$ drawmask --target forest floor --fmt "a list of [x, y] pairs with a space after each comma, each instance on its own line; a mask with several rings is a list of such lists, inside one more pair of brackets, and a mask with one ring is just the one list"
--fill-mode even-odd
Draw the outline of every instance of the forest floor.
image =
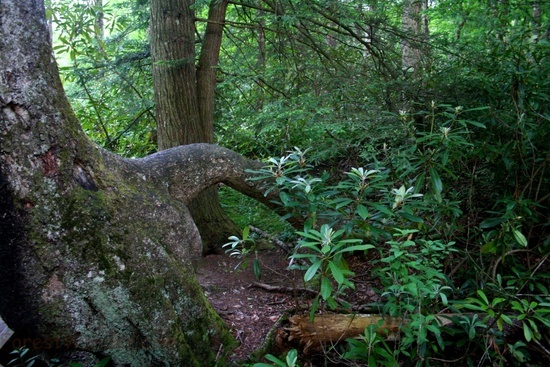
[[253, 256], [245, 261], [225, 254], [212, 254], [205, 257], [199, 267], [197, 273], [198, 279], [212, 305], [228, 326], [241, 345], [233, 352], [232, 360], [241, 361], [245, 360], [265, 343], [269, 332], [284, 313], [292, 309], [296, 309], [296, 298], [291, 294], [284, 292], [270, 292], [254, 285], [258, 283], [276, 286], [303, 288], [302, 276], [295, 271], [287, 271], [288, 257], [283, 250], [273, 248], [266, 250], [259, 251], [257, 255], [260, 262], [261, 276], [259, 280], [255, 275], [252, 268]]
[[[231, 358], [234, 361], [244, 362], [256, 351], [263, 347], [267, 341], [268, 335], [283, 315], [306, 313], [315, 295], [305, 289], [302, 271], [288, 270], [289, 258], [283, 250], [274, 247], [260, 251], [250, 257], [247, 264], [240, 259], [223, 254], [214, 254], [206, 256], [199, 266], [197, 273], [198, 279], [213, 307], [224, 320], [240, 344]], [[346, 295], [347, 301], [356, 304], [366, 304], [377, 300], [370, 277], [370, 265], [363, 259], [359, 261], [353, 259], [349, 262], [355, 272], [354, 281], [357, 289]], [[252, 263], [256, 255], [261, 265], [261, 278], [259, 279], [254, 275]]]

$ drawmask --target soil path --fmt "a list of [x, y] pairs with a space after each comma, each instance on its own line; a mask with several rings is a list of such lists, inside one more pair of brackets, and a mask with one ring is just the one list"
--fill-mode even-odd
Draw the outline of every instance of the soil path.
[[[281, 249], [275, 247], [259, 251], [256, 255], [252, 255], [245, 261], [225, 255], [209, 255], [204, 258], [198, 268], [198, 279], [212, 305], [229, 327], [240, 344], [231, 359], [236, 362], [246, 361], [250, 355], [264, 345], [269, 332], [285, 312], [299, 313], [308, 312], [314, 295], [304, 291], [303, 272], [288, 270], [289, 256]], [[359, 306], [380, 300], [373, 289], [370, 261], [360, 256], [348, 259], [348, 264], [355, 274], [353, 278], [356, 290], [349, 290], [345, 295], [346, 300], [354, 305]], [[254, 286], [258, 282], [275, 287], [283, 287], [287, 289], [300, 289], [303, 291], [289, 292], [273, 292]], [[254, 274], [252, 263], [257, 256], [260, 263], [261, 278], [257, 279]]]
[[[198, 268], [197, 277], [207, 297], [215, 309], [228, 325], [236, 338], [241, 343], [232, 359], [236, 361], [244, 360], [265, 343], [268, 333], [285, 311], [297, 308], [296, 300], [300, 298], [290, 294], [274, 292], [270, 292], [254, 286], [255, 281], [274, 286], [303, 288], [302, 275], [295, 271], [287, 270], [289, 260], [285, 252], [275, 248], [260, 251], [245, 261], [225, 255], [209, 255], [204, 258]], [[261, 279], [256, 278], [253, 271], [252, 263], [256, 255], [260, 263]]]

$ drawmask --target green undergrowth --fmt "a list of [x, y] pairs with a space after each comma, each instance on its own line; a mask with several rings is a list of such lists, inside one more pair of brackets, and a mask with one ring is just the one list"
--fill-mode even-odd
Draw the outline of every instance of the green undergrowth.
[[[377, 332], [377, 324], [367, 328], [359, 339], [349, 339], [347, 344], [324, 349], [326, 360], [377, 366], [436, 366], [440, 365], [545, 366], [550, 359], [548, 333], [550, 327], [548, 211], [546, 204], [529, 197], [546, 178], [536, 173], [524, 184], [532, 186], [522, 197], [516, 197], [499, 183], [491, 180], [502, 169], [486, 158], [487, 151], [496, 149], [481, 143], [487, 138], [486, 125], [470, 117], [478, 115], [483, 108], [469, 110], [431, 103], [415, 117], [404, 112], [394, 117], [402, 121], [409, 143], [380, 149], [364, 155], [363, 166], [353, 167], [336, 175], [322, 172], [309, 164], [306, 151], [296, 148], [284, 156], [267, 160], [264, 168], [253, 172], [258, 180], [271, 179], [274, 183], [266, 191], [277, 190], [280, 204], [288, 213], [286, 217], [298, 216], [305, 219], [304, 228], [295, 233], [298, 239], [291, 255], [290, 268], [304, 270], [304, 282], [319, 293], [308, 310], [312, 320], [320, 312], [353, 312], [345, 296], [354, 291], [356, 275], [347, 260], [351, 254], [372, 262], [371, 278], [378, 284], [379, 303], [369, 305], [375, 312], [401, 319], [400, 338], [390, 342]], [[246, 254], [248, 231], [244, 231], [242, 240], [232, 236], [231, 254]], [[265, 356], [275, 366], [297, 365], [296, 354], [284, 357]], [[533, 157], [529, 159], [542, 170], [546, 162]], [[442, 323], [440, 317], [449, 318], [449, 322]]]
[[219, 191], [220, 201], [222, 206], [231, 219], [236, 223], [239, 228], [243, 228], [250, 225], [254, 226], [270, 234], [277, 234], [278, 238], [282, 240], [289, 236], [293, 235], [294, 229], [283, 219], [282, 219], [271, 210], [264, 205], [251, 198], [228, 187], [222, 186]]

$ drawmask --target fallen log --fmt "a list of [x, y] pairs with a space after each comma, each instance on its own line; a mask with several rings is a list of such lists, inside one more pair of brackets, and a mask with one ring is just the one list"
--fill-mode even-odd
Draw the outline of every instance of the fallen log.
[[[344, 341], [348, 338], [357, 338], [364, 333], [365, 328], [371, 325], [377, 325], [376, 332], [384, 337], [388, 340], [397, 340], [400, 329], [410, 321], [408, 319], [374, 314], [322, 314], [315, 316], [313, 323], [310, 319], [309, 315], [295, 315], [289, 318], [290, 326], [284, 329], [288, 334], [287, 341], [293, 341], [303, 348], [305, 354], [320, 351], [326, 348], [330, 348], [340, 342]], [[435, 319], [440, 326], [452, 323], [451, 319], [453, 315], [436, 315]]]

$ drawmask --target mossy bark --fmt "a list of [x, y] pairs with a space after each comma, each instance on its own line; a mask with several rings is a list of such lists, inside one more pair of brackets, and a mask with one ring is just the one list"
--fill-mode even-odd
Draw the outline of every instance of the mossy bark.
[[110, 356], [116, 365], [147, 366], [213, 366], [222, 351], [229, 351], [235, 343], [222, 322], [206, 300], [194, 276], [193, 263], [202, 253], [200, 237], [186, 206], [203, 190], [219, 182], [224, 182], [247, 194], [265, 201], [261, 191], [246, 179], [245, 168], [257, 168], [258, 163], [246, 160], [234, 152], [214, 145], [198, 144], [172, 148], [142, 159], [124, 159], [99, 148], [88, 140], [75, 117], [63, 92], [49, 40], [42, 1], [3, 0], [0, 5], [0, 315], [20, 338], [27, 338], [42, 349], [76, 349]]

